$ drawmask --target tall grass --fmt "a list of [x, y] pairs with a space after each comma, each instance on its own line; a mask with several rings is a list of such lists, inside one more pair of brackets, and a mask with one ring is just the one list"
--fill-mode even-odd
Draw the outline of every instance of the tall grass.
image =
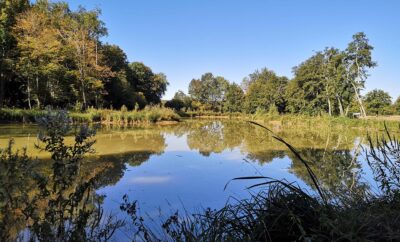
[[206, 118], [211, 117], [209, 118], [222, 117], [228, 117], [232, 118], [245, 117], [247, 116], [243, 113], [239, 112], [219, 112], [209, 111], [205, 111], [197, 110], [199, 111], [195, 111], [181, 112], [184, 113], [180, 116], [189, 117], [199, 117]]
[[17, 122], [23, 122], [27, 123], [31, 122], [35, 122], [37, 118], [45, 116], [46, 112], [45, 110], [39, 110], [35, 109], [31, 110], [21, 109], [6, 108], [2, 108], [1, 110], [0, 108], [0, 121]]
[[266, 124], [272, 122], [279, 123], [283, 127], [288, 127], [292, 126], [301, 127], [308, 127], [317, 128], [332, 127], [343, 128], [348, 127], [362, 129], [378, 129], [382, 130], [385, 124], [392, 128], [398, 126], [398, 121], [387, 121], [376, 119], [355, 119], [344, 117], [337, 117], [325, 115], [323, 116], [296, 115], [281, 115], [259, 114], [255, 114], [248, 117], [248, 119]]
[[[70, 112], [69, 115], [74, 123], [94, 123], [119, 124], [151, 123], [163, 121], [179, 121], [180, 117], [176, 112], [171, 109], [156, 107], [146, 107], [145, 109], [137, 111], [136, 110], [130, 111], [124, 108], [120, 110], [100, 109], [89, 109], [84, 112]], [[48, 111], [44, 110], [36, 110], [14, 109], [8, 109], [4, 108], [0, 110], [0, 121], [7, 122], [16, 122], [33, 123], [37, 118], [44, 117]]]
[[254, 114], [247, 114], [238, 112], [232, 113], [226, 113], [207, 111], [198, 111], [180, 112], [181, 117], [211, 118], [231, 118], [245, 120], [250, 120], [265, 124], [273, 123], [275, 125], [279, 125], [282, 127], [289, 127], [293, 126], [306, 128], [310, 127], [314, 128], [317, 127], [321, 128], [330, 127], [342, 128], [347, 127], [362, 129], [383, 129], [385, 123], [390, 127], [397, 127], [399, 121], [385, 119], [373, 118], [361, 119], [344, 117], [323, 115], [321, 116], [313, 116], [302, 114], [281, 114], [273, 111], [269, 112], [261, 110], [257, 110]]
[[136, 123], [147, 122], [153, 123], [163, 121], [180, 121], [180, 116], [176, 112], [171, 109], [167, 108], [153, 107], [147, 107], [144, 109], [139, 111], [133, 110], [134, 111], [120, 110], [118, 111], [106, 109], [96, 110], [89, 110], [89, 113], [92, 113], [92, 117], [96, 117], [99, 121], [103, 123], [130, 124]]

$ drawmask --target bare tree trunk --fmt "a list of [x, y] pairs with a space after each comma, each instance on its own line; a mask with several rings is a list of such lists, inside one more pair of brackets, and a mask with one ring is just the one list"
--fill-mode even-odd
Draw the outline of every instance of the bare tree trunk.
[[2, 108], [4, 104], [5, 88], [5, 77], [3, 72], [1, 72], [0, 77], [0, 108]]
[[338, 104], [340, 113], [340, 116], [344, 117], [342, 116], [344, 116], [344, 112], [342, 102], [339, 96], [337, 95]]
[[326, 85], [325, 88], [325, 92], [327, 100], [328, 106], [328, 110], [329, 116], [332, 116], [332, 109], [330, 97], [329, 86], [329, 80], [327, 76], [325, 76]]
[[98, 39], [96, 38], [95, 53], [95, 61], [97, 67], [98, 64]]
[[40, 104], [39, 95], [39, 79], [37, 74], [36, 79], [36, 95], [37, 107], [40, 108], [41, 102]]
[[332, 111], [330, 98], [327, 98], [328, 106], [328, 110], [329, 116], [332, 116]]
[[360, 111], [362, 116], [365, 117], [366, 117], [366, 112], [364, 108], [362, 100], [358, 92], [358, 90], [355, 84], [352, 81], [352, 85], [354, 89], [356, 98], [360, 106]]
[[[366, 118], [366, 114], [367, 115], [364, 107], [362, 101], [361, 97], [360, 97], [358, 92], [356, 91], [359, 89], [357, 89], [355, 84], [353, 82], [353, 86], [356, 92], [356, 96], [358, 100], [360, 107], [361, 112], [364, 118], [365, 116]], [[358, 65], [358, 58], [356, 58], [355, 61], [357, 68], [357, 78], [359, 78], [361, 82], [362, 81], [361, 76], [359, 63]]]
[[85, 111], [87, 108], [86, 95], [85, 93], [84, 82], [85, 81], [81, 80], [82, 89], [82, 93], [83, 107]]
[[28, 77], [27, 82], [28, 80], [27, 88], [28, 102], [28, 106], [30, 110], [32, 109], [31, 102], [31, 93], [30, 84], [30, 80]]
[[[0, 108], [2, 108], [4, 104], [5, 94], [5, 77], [4, 72], [3, 72], [5, 68], [3, 64], [3, 61], [1, 61], [0, 66], [1, 67], [0, 74]], [[1, 58], [2, 59], [4, 60], [6, 52], [4, 44], [2, 47], [2, 51]]]

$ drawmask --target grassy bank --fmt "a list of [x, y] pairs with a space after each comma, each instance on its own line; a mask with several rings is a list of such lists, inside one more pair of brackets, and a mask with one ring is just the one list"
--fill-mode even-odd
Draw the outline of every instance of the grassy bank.
[[211, 118], [215, 117], [224, 118], [233, 118], [240, 117], [244, 118], [248, 116], [247, 115], [243, 113], [238, 112], [230, 113], [225, 113], [209, 111], [189, 111], [187, 112], [181, 112], [180, 115], [184, 117], [191, 117], [196, 118], [194, 117], [203, 118]]
[[269, 126], [276, 126], [284, 128], [293, 126], [298, 127], [310, 128], [311, 127], [321, 128], [328, 127], [343, 128], [348, 127], [364, 129], [383, 129], [384, 124], [393, 128], [398, 126], [400, 122], [400, 118], [397, 116], [390, 117], [390, 116], [359, 118], [354, 118], [331, 116], [326, 115], [322, 116], [317, 116], [286, 114], [283, 115], [267, 113], [246, 114], [242, 113], [226, 113], [203, 111], [198, 111], [194, 112], [190, 111], [179, 115], [183, 117], [202, 118], [228, 118], [244, 120], [250, 120], [265, 124]]
[[283, 127], [296, 126], [294, 127], [317, 128], [331, 127], [340, 128], [344, 128], [348, 127], [364, 129], [383, 129], [384, 123], [393, 128], [399, 126], [399, 121], [394, 120], [382, 119], [374, 118], [376, 119], [355, 119], [344, 117], [317, 116], [297, 115], [254, 115], [249, 117], [249, 119], [255, 121], [270, 125], [277, 125]]
[[[74, 123], [92, 123], [115, 124], [127, 124], [150, 123], [169, 121], [178, 121], [182, 118], [200, 118], [217, 119], [221, 118], [228, 119], [251, 120], [259, 122], [271, 126], [284, 127], [303, 127], [307, 128], [312, 127], [328, 127], [345, 128], [343, 127], [382, 129], [384, 122], [390, 127], [397, 127], [399, 122], [398, 118], [391, 118], [386, 116], [382, 118], [378, 117], [369, 117], [365, 119], [354, 119], [343, 117], [315, 116], [301, 115], [284, 115], [265, 113], [248, 114], [240, 113], [225, 113], [205, 111], [176, 112], [170, 108], [152, 107], [146, 107], [145, 109], [137, 111], [101, 109], [89, 109], [84, 112], [69, 111], [69, 115]], [[34, 123], [36, 119], [45, 116], [47, 110], [34, 110], [20, 109], [4, 108], [0, 110], [0, 122], [11, 122]]]
[[[180, 116], [175, 112], [172, 109], [156, 107], [146, 107], [145, 109], [138, 111], [119, 110], [101, 109], [89, 109], [85, 112], [76, 112], [72, 111], [68, 113], [74, 123], [93, 123], [116, 124], [124, 124], [147, 123], [153, 123], [165, 121], [180, 121]], [[4, 108], [0, 110], [0, 121], [5, 122], [15, 122], [32, 123], [36, 121], [36, 119], [46, 115], [47, 111], [43, 110], [8, 109]]]

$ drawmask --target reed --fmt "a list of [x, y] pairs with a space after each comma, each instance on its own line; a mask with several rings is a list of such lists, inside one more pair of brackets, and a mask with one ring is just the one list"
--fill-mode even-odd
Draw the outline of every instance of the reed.
[[[83, 112], [79, 112], [73, 111], [69, 112], [69, 116], [74, 123], [94, 123], [117, 124], [151, 123], [154, 123], [162, 121], [179, 121], [181, 117], [173, 110], [171, 109], [159, 107], [146, 107], [145, 109], [136, 111], [136, 110], [129, 111], [123, 108], [121, 110], [101, 109], [95, 109], [91, 108]], [[36, 110], [14, 109], [2, 108], [4, 109], [0, 109], [0, 121], [5, 122], [13, 122], [34, 123], [38, 118], [46, 116], [47, 110]]]

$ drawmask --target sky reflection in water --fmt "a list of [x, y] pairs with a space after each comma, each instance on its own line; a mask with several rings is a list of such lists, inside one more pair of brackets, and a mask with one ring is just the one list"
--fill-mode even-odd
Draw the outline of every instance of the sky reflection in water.
[[[93, 170], [92, 166], [101, 166], [108, 167], [106, 172], [101, 173], [96, 193], [106, 196], [102, 205], [109, 212], [118, 213], [122, 198], [126, 193], [131, 200], [138, 200], [140, 212], [154, 218], [160, 215], [161, 210], [165, 215], [178, 209], [185, 209], [190, 212], [197, 211], [208, 207], [217, 209], [223, 206], [226, 202], [248, 197], [249, 193], [258, 190], [246, 190], [247, 186], [252, 185], [257, 181], [232, 181], [225, 191], [224, 186], [234, 177], [261, 175], [294, 182], [313, 193], [312, 183], [300, 161], [282, 144], [272, 138], [265, 130], [245, 122], [233, 121], [189, 120], [176, 125], [121, 128], [102, 127], [96, 137], [96, 155], [88, 158], [89, 162], [83, 169]], [[365, 132], [358, 129], [336, 130], [327, 128], [319, 129], [312, 127], [274, 127], [274, 131], [293, 145], [310, 164], [324, 188], [334, 191], [342, 189], [365, 189], [370, 186], [371, 174], [365, 163], [363, 156], [353, 159], [357, 146], [365, 141]], [[4, 147], [9, 137], [15, 137], [17, 147], [27, 146], [31, 155], [47, 159], [49, 154], [37, 152], [32, 146], [36, 141], [36, 127], [17, 128], [13, 126], [2, 126], [0, 134], [0, 146]], [[48, 164], [45, 162], [37, 168], [44, 171], [48, 170]]]

